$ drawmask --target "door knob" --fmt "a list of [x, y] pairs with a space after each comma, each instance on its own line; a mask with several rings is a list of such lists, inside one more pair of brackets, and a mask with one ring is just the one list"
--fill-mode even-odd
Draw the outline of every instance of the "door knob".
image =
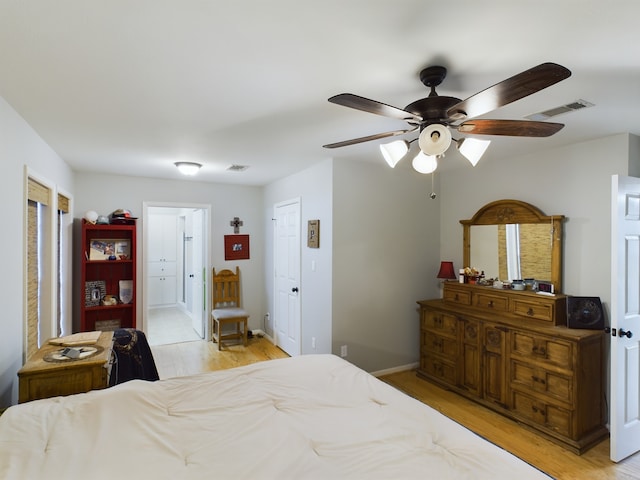
[[290, 290], [294, 293], [296, 293], [300, 290], [296, 287], [294, 287]]
[[625, 336], [628, 338], [632, 338], [633, 335], [631, 331], [626, 331], [622, 329], [619, 329], [618, 334], [620, 337], [624, 337]]

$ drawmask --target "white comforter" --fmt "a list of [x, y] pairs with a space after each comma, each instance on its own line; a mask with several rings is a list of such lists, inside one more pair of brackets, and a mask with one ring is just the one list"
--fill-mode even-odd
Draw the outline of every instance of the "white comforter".
[[9, 408], [0, 418], [0, 479], [172, 479], [338, 479], [342, 478], [373, 479], [548, 479], [546, 475], [452, 421], [422, 403], [403, 394], [347, 362], [333, 355], [315, 355], [263, 362], [239, 368], [154, 382], [132, 381], [102, 391], [30, 402]]

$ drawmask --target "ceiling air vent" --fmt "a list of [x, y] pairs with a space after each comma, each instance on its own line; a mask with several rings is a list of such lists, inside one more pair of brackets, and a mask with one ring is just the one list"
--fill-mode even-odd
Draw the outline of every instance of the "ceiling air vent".
[[245, 170], [249, 168], [249, 166], [243, 165], [238, 165], [234, 164], [227, 168], [227, 171], [231, 171], [240, 172]]
[[543, 121], [555, 116], [589, 107], [593, 107], [595, 105], [582, 99], [580, 99], [573, 102], [557, 107], [541, 112], [529, 115], [525, 117], [530, 120], [537, 121]]

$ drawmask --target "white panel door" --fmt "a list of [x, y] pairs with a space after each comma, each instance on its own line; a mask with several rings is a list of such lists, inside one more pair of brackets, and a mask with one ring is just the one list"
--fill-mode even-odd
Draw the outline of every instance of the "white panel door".
[[294, 200], [276, 205], [274, 215], [276, 219], [276, 230], [274, 268], [275, 266], [275, 305], [274, 318], [275, 340], [276, 344], [291, 356], [299, 355], [301, 351], [300, 285], [300, 200]]
[[617, 462], [640, 450], [640, 413], [639, 409], [640, 395], [640, 211], [640, 178], [614, 176], [612, 178], [612, 214], [611, 337], [611, 409], [610, 428], [611, 432], [610, 453], [611, 460]]

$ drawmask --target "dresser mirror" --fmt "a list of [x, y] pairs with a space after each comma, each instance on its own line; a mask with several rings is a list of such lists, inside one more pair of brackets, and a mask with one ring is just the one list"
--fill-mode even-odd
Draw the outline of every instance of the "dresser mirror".
[[536, 207], [525, 202], [506, 199], [490, 203], [479, 209], [471, 219], [459, 221], [463, 226], [463, 264], [484, 271], [486, 278], [498, 278], [503, 281], [532, 278], [538, 281], [548, 281], [552, 283], [556, 292], [562, 292], [561, 274], [562, 266], [562, 223], [564, 219], [563, 215], [546, 216]]

